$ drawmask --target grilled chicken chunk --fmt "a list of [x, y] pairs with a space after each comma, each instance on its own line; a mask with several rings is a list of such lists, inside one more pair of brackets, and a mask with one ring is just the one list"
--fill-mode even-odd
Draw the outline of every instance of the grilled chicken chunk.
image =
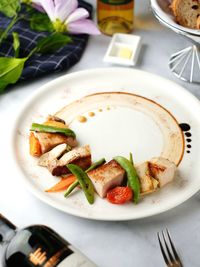
[[156, 158], [154, 158], [150, 160], [149, 165], [151, 175], [159, 182], [159, 187], [162, 187], [170, 182], [174, 179], [176, 169], [176, 165], [172, 162], [164, 158], [160, 157]]
[[63, 143], [67, 144], [71, 147], [73, 148], [73, 147], [77, 146], [77, 141], [75, 138], [66, 136], [62, 134], [53, 133], [49, 133], [35, 132], [34, 134], [35, 136], [39, 141], [41, 148], [42, 154], [43, 154], [49, 151], [55, 147], [56, 146]]
[[145, 162], [141, 164], [137, 166], [136, 165], [136, 170], [139, 178], [140, 186], [140, 192], [141, 194], [145, 194], [153, 192], [157, 188], [158, 184], [158, 183], [150, 174], [149, 166], [149, 162]]
[[159, 187], [162, 187], [173, 180], [174, 178], [175, 173], [176, 169], [176, 165], [168, 160], [164, 158], [158, 157], [159, 158], [154, 158], [149, 161], [150, 162], [145, 162], [135, 167], [138, 174], [140, 182], [141, 194], [144, 195], [150, 193], [154, 191]]
[[51, 150], [48, 152], [44, 154], [39, 158], [38, 165], [45, 167], [47, 167], [52, 161], [57, 159], [62, 156], [65, 152], [67, 152], [71, 150], [71, 146], [70, 148], [67, 144], [61, 144], [55, 147]]
[[111, 161], [93, 170], [88, 173], [89, 177], [91, 180], [97, 193], [98, 193], [101, 198], [105, 198], [108, 191], [108, 190], [116, 186], [121, 185], [125, 174], [125, 172], [121, 166], [114, 160], [111, 160]]
[[76, 148], [66, 153], [59, 159], [55, 159], [48, 164], [48, 168], [52, 175], [58, 176], [66, 174], [70, 173], [69, 172], [68, 168], [66, 166], [67, 164], [72, 163], [77, 165], [83, 169], [84, 170], [85, 170], [91, 166], [91, 153], [89, 145], [87, 145], [85, 146]]

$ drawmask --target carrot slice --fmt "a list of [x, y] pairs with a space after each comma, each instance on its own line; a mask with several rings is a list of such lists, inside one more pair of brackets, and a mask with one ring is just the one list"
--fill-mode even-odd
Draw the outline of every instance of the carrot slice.
[[62, 178], [59, 182], [49, 189], [45, 190], [47, 192], [57, 192], [65, 190], [74, 182], [78, 179], [73, 175], [71, 175], [65, 178]]
[[42, 152], [41, 150], [41, 146], [39, 142], [38, 138], [36, 138], [33, 132], [30, 132], [29, 140], [30, 148], [30, 154], [33, 156], [37, 157], [41, 156]]

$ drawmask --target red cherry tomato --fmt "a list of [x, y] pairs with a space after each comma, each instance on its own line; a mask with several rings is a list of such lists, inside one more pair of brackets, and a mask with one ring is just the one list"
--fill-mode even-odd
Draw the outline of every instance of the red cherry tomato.
[[133, 198], [133, 192], [130, 187], [121, 187], [119, 186], [114, 188], [109, 191], [108, 190], [107, 196], [107, 200], [112, 203], [115, 204], [122, 204], [129, 201]]

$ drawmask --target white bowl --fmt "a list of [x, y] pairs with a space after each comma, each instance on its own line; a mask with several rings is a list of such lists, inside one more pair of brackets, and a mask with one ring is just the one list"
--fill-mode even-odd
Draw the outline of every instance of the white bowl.
[[200, 30], [191, 29], [180, 25], [175, 21], [175, 18], [171, 12], [169, 6], [171, 2], [170, 0], [151, 0], [151, 6], [154, 14], [160, 22], [177, 33], [183, 35], [196, 43], [200, 44]]

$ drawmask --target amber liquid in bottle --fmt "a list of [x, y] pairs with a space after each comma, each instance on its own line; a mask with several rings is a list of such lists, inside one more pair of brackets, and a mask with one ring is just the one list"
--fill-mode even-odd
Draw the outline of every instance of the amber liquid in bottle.
[[97, 15], [98, 25], [101, 32], [107, 35], [112, 35], [115, 33], [128, 33], [132, 31], [133, 30], [134, 12], [134, 0], [97, 0]]

